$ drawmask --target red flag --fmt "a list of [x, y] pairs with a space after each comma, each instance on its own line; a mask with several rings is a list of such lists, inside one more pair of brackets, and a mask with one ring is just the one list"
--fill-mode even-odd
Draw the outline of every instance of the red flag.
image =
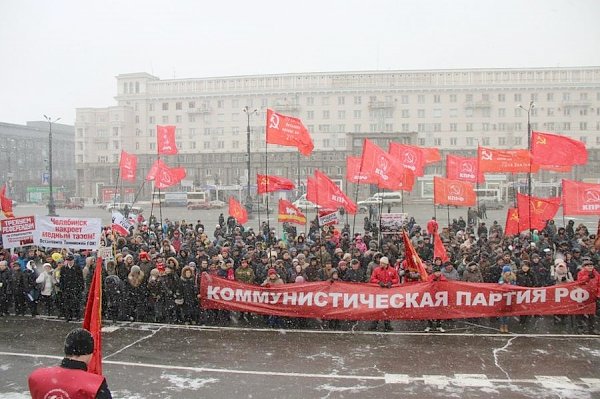
[[434, 257], [437, 258], [441, 258], [442, 262], [448, 262], [449, 260], [446, 249], [444, 246], [440, 236], [438, 232], [437, 231], [433, 233], [434, 237]]
[[385, 151], [368, 139], [364, 139], [362, 155], [361, 161], [362, 171], [369, 177], [363, 182], [376, 184], [381, 188], [395, 190], [401, 186], [404, 180], [404, 168], [397, 157]]
[[94, 350], [91, 361], [88, 365], [88, 372], [100, 375], [102, 375], [102, 341], [101, 337], [102, 321], [102, 258], [98, 257], [88, 294], [82, 327], [90, 332], [94, 340]]
[[[312, 202], [324, 207], [337, 208], [343, 207], [349, 214], [355, 214], [358, 209], [357, 205], [325, 174], [315, 169], [314, 183], [314, 194], [311, 192], [311, 197], [315, 196], [314, 200], [309, 198], [308, 191], [307, 194], [307, 199]], [[309, 179], [309, 184], [311, 184]]]
[[414, 248], [410, 240], [406, 231], [403, 231], [402, 233], [405, 250], [405, 259], [407, 266], [409, 270], [417, 271], [421, 277], [421, 281], [428, 281], [428, 275], [424, 265], [422, 261], [417, 253]]
[[263, 194], [269, 192], [273, 192], [283, 190], [293, 190], [295, 187], [294, 183], [290, 180], [286, 178], [281, 177], [272, 175], [265, 175], [257, 174], [257, 190], [258, 194]]
[[533, 165], [530, 166], [531, 158], [529, 151], [525, 149], [506, 150], [502, 150], [482, 147], [478, 147], [479, 169], [482, 173], [509, 172], [510, 173], [529, 173], [531, 168], [531, 172], [537, 172], [537, 168]]
[[542, 230], [545, 226], [547, 221], [554, 218], [560, 206], [560, 198], [542, 198], [517, 193], [517, 200], [519, 219], [519, 231], [522, 231], [532, 229]]
[[295, 206], [288, 200], [280, 199], [278, 209], [278, 222], [284, 222], [293, 223], [302, 225], [306, 224], [306, 218], [304, 214]]
[[506, 224], [505, 227], [505, 235], [517, 235], [520, 233], [519, 224], [519, 217], [518, 208], [509, 208], [507, 212]]
[[6, 184], [5, 184], [0, 191], [0, 207], [6, 218], [13, 218], [15, 217], [13, 211], [13, 205], [12, 200], [7, 197], [6, 194]]
[[425, 155], [423, 148], [405, 144], [390, 142], [389, 145], [389, 152], [394, 158], [398, 159], [403, 167], [412, 171], [415, 176], [423, 176], [425, 164]]
[[136, 181], [137, 161], [137, 156], [133, 154], [130, 154], [123, 150], [122, 149], [119, 165], [120, 169], [120, 173], [122, 180], [129, 181]]
[[563, 199], [563, 211], [564, 215], [600, 215], [600, 184], [592, 184], [562, 179]]
[[171, 125], [167, 126], [163, 126], [157, 125], [157, 140], [158, 154], [170, 155], [174, 155], [178, 153], [175, 137], [175, 131], [176, 127]]
[[368, 174], [361, 171], [361, 163], [362, 157], [353, 157], [349, 156], [346, 160], [346, 178], [349, 182], [356, 183], [368, 183], [365, 181], [369, 178]]
[[184, 168], [171, 168], [166, 165], [162, 160], [158, 159], [154, 162], [146, 177], [146, 180], [155, 180], [155, 187], [161, 189], [169, 187], [179, 183], [186, 176], [186, 172]]
[[570, 172], [573, 166], [569, 165], [549, 165], [539, 164], [533, 163], [534, 170], [541, 169], [550, 171], [563, 173]]
[[469, 206], [474, 206], [476, 203], [476, 196], [472, 184], [470, 183], [457, 180], [451, 180], [435, 176], [434, 179], [434, 203], [444, 205]]
[[473, 183], [483, 183], [485, 180], [483, 173], [478, 172], [478, 158], [469, 158], [456, 156], [448, 154], [446, 157], [446, 175], [448, 179], [467, 181]]
[[297, 147], [300, 153], [306, 156], [310, 155], [314, 147], [310, 134], [299, 118], [292, 117], [277, 113], [270, 109], [267, 109], [266, 138], [266, 142], [272, 144], [277, 144], [285, 146], [292, 146]]
[[425, 165], [427, 165], [441, 161], [441, 155], [438, 148], [421, 147], [422, 152], [424, 157]]
[[311, 202], [315, 204], [317, 204], [317, 190], [316, 181], [314, 177], [308, 176], [307, 179], [307, 186], [306, 199]]
[[248, 221], [248, 215], [246, 210], [244, 206], [237, 201], [234, 197], [229, 197], [229, 215], [234, 217], [238, 223], [242, 225]]
[[599, 218], [598, 224], [596, 236], [594, 244], [595, 249], [598, 251], [600, 251], [600, 220]]
[[538, 164], [562, 166], [575, 165], [582, 165], [587, 164], [588, 156], [585, 144], [581, 141], [575, 140], [568, 137], [555, 134], [539, 132], [533, 131], [531, 141], [531, 151], [533, 162]]

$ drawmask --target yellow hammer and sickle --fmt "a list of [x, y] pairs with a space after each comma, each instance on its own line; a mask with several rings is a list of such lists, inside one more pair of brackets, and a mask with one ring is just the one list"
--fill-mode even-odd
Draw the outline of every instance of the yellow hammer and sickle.
[[543, 145], [547, 144], [546, 138], [544, 137], [542, 137], [538, 135], [537, 137], [536, 144], [545, 144]]

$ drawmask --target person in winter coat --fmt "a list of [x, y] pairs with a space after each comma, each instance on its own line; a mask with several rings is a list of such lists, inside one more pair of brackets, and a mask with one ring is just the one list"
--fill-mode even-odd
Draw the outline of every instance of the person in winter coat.
[[84, 283], [82, 269], [74, 265], [74, 258], [72, 254], [66, 255], [65, 264], [61, 271], [60, 286], [62, 292], [65, 315], [67, 321], [79, 318], [81, 297], [84, 287]]
[[26, 311], [26, 288], [24, 282], [23, 273], [19, 263], [15, 261], [12, 264], [12, 278], [11, 285], [13, 297], [14, 309], [16, 316], [24, 316]]
[[125, 291], [124, 284], [116, 274], [111, 274], [110, 271], [103, 284], [104, 293], [103, 297], [106, 301], [106, 317], [114, 321], [120, 320], [122, 318], [122, 314], [121, 310], [124, 306], [125, 296]]
[[[596, 270], [595, 270], [593, 262], [589, 259], [584, 259], [582, 264], [582, 268], [579, 272], [577, 276], [577, 281], [586, 282], [595, 281], [597, 287], [600, 283], [600, 273]], [[578, 331], [582, 334], [587, 328], [587, 333], [591, 334], [595, 334], [595, 314], [590, 314], [578, 316]]]
[[245, 258], [241, 260], [240, 268], [239, 266], [235, 271], [235, 280], [242, 282], [246, 284], [255, 284], [255, 274], [253, 269], [249, 267], [249, 260]]
[[357, 259], [352, 259], [350, 262], [350, 267], [343, 278], [343, 281], [349, 282], [358, 283], [364, 282], [365, 278], [365, 274], [363, 269], [361, 267], [360, 261]]
[[[433, 273], [428, 276], [428, 282], [434, 282], [447, 281], [446, 277], [442, 273], [442, 269], [437, 265], [433, 267]], [[445, 330], [442, 326], [442, 321], [438, 319], [430, 319], [426, 328], [425, 327], [425, 332], [429, 332], [434, 329], [441, 333], [445, 332]]]
[[[511, 266], [505, 265], [502, 270], [502, 275], [498, 282], [500, 284], [516, 285], [516, 276], [512, 271]], [[505, 316], [502, 316], [499, 318], [500, 322], [500, 333], [509, 333], [508, 325], [509, 317]]]
[[[384, 256], [379, 259], [379, 265], [374, 269], [370, 279], [370, 283], [379, 285], [381, 288], [388, 289], [399, 284], [399, 277], [396, 270], [389, 265], [389, 259]], [[394, 331], [389, 320], [384, 320], [384, 331]], [[378, 321], [376, 320], [369, 325], [369, 330], [374, 331], [378, 328]]]
[[47, 316], [52, 316], [54, 308], [53, 303], [54, 298], [53, 298], [55, 287], [57, 283], [56, 279], [55, 279], [51, 265], [48, 263], [43, 263], [43, 270], [36, 279], [36, 283], [40, 285], [41, 289], [40, 296], [40, 303], [45, 307]]
[[144, 283], [144, 274], [139, 266], [133, 265], [128, 276], [128, 278], [125, 284], [126, 314], [130, 321], [146, 321], [146, 308], [148, 292], [146, 285]]
[[483, 277], [476, 262], [469, 262], [464, 272], [462, 277], [462, 281], [466, 282], [477, 283], [482, 283], [483, 281]]
[[9, 315], [9, 309], [11, 300], [12, 292], [12, 279], [11, 272], [8, 268], [8, 263], [5, 259], [0, 262], [0, 317]]
[[[260, 285], [268, 288], [271, 287], [285, 284], [274, 268], [268, 269], [268, 276], [266, 280]], [[281, 328], [283, 325], [283, 319], [277, 316], [269, 315], [267, 319], [268, 326], [271, 328]]]
[[452, 280], [457, 281], [459, 280], [459, 276], [457, 271], [454, 267], [451, 262], [447, 262], [443, 264], [443, 268], [441, 271], [442, 275], [447, 279], [445, 280]]
[[[516, 276], [516, 285], [521, 286], [530, 287], [534, 287], [538, 286], [535, 274], [533, 272], [530, 267], [530, 263], [527, 261], [523, 261], [521, 265], [521, 270], [517, 271]], [[524, 325], [530, 317], [525, 315], [520, 317], [519, 321], [521, 325]]]
[[195, 277], [192, 268], [187, 266], [182, 269], [182, 275], [180, 281], [180, 288], [183, 299], [183, 304], [181, 308], [183, 322], [187, 324], [191, 323], [195, 325], [198, 321], [199, 308], [198, 303], [198, 290], [194, 283]]

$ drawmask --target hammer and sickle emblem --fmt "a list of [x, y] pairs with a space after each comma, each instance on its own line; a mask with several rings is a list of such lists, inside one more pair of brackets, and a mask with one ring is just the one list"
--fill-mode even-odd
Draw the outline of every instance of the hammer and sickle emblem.
[[269, 123], [269, 128], [278, 129], [279, 129], [279, 125], [280, 121], [279, 117], [277, 114], [273, 113], [271, 116]]

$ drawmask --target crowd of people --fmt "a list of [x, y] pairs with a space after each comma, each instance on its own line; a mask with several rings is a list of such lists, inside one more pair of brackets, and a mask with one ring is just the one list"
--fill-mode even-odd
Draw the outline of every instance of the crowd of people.
[[[203, 309], [198, 297], [201, 273], [206, 273], [249, 284], [268, 286], [327, 280], [377, 284], [384, 288], [419, 281], [421, 277], [417, 270], [410, 270], [404, 260], [404, 244], [400, 233], [380, 235], [375, 222], [366, 217], [360, 233], [351, 231], [350, 225], [320, 227], [314, 219], [305, 233], [299, 233], [294, 225], [285, 224], [280, 238], [266, 222], [256, 231], [237, 224], [233, 218], [221, 219], [211, 232], [201, 222], [171, 221], [142, 223], [127, 237], [118, 236], [107, 227], [103, 229], [101, 245], [114, 248], [114, 257], [103, 264], [103, 310], [105, 319], [153, 322], [200, 324], [226, 324], [238, 318], [262, 320], [262, 316]], [[543, 230], [507, 237], [496, 220], [489, 228], [483, 221], [468, 224], [461, 216], [442, 229], [434, 218], [425, 223], [423, 228], [411, 217], [405, 228], [416, 251], [425, 264], [430, 280], [458, 280], [475, 283], [508, 284], [530, 287], [538, 287], [599, 278], [600, 254], [595, 236], [582, 224], [576, 227], [571, 219], [565, 227], [557, 227], [551, 219]], [[94, 252], [29, 247], [12, 253], [0, 249], [0, 315], [37, 315], [41, 313], [70, 320], [80, 319], [96, 263]], [[434, 257], [433, 232], [439, 233], [449, 258], [446, 262]], [[577, 327], [580, 332], [595, 333], [594, 315], [578, 316]], [[265, 317], [265, 322], [272, 327], [285, 325], [281, 318]], [[426, 329], [443, 331], [440, 320], [430, 320]], [[500, 332], [508, 332], [508, 319], [499, 319]], [[339, 322], [323, 320], [324, 326], [339, 328]], [[384, 321], [384, 330], [392, 330], [390, 322]], [[565, 323], [564, 317], [556, 316], [554, 322]], [[528, 316], [521, 316], [520, 323], [527, 323]], [[378, 324], [374, 321], [368, 327], [375, 330]], [[288, 321], [301, 325], [306, 321]]]

